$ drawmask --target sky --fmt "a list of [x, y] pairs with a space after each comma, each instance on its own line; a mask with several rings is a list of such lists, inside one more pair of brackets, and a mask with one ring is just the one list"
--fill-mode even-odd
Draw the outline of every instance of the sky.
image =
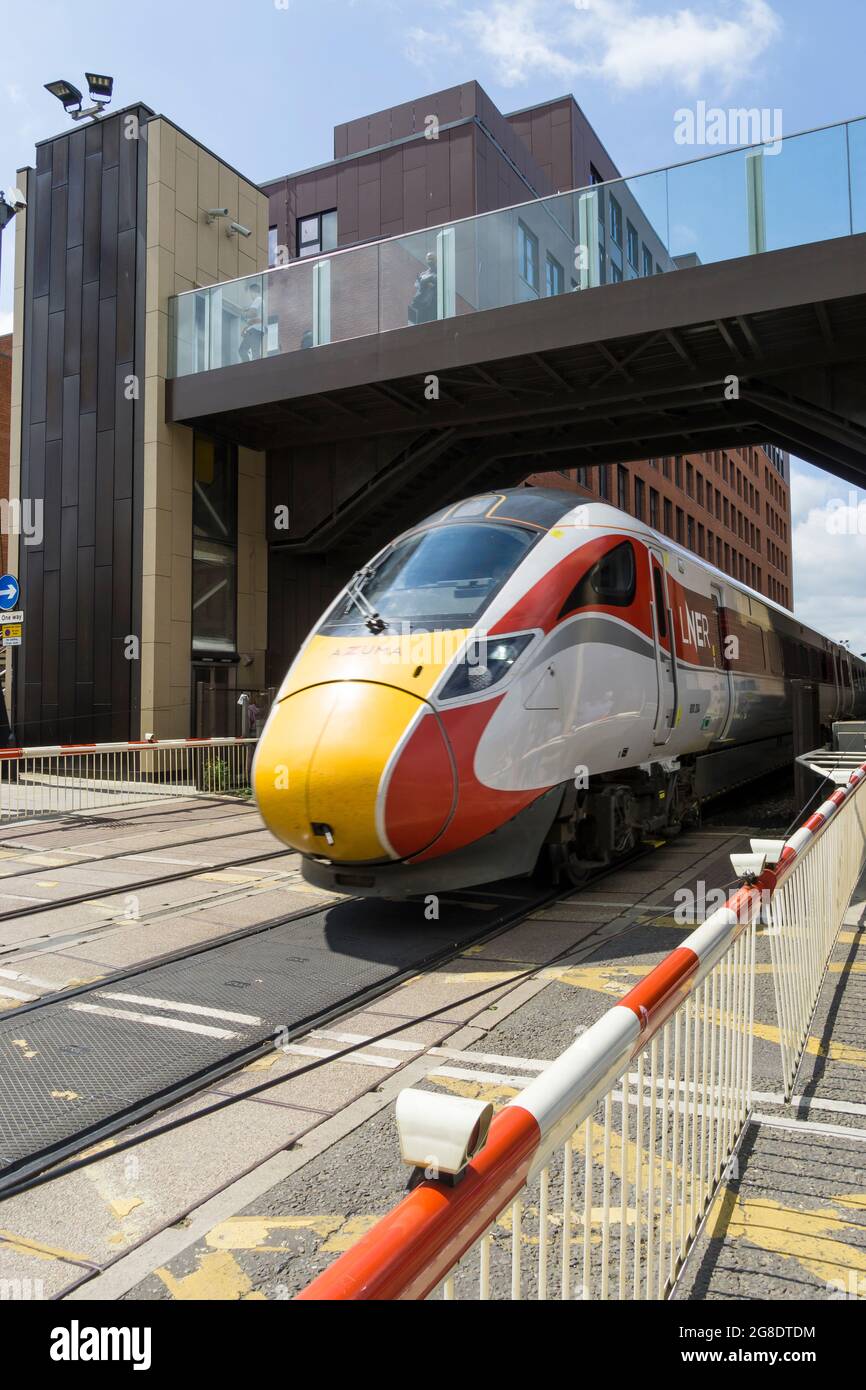
[[[759, 107], [786, 135], [866, 114], [863, 56], [866, 51], [866, 2], [857, 0], [688, 0], [345, 0], [148, 0], [144, 7], [107, 0], [40, 0], [38, 6], [0, 0], [0, 189], [15, 186], [17, 168], [33, 162], [33, 144], [63, 128], [66, 118], [42, 84], [63, 76], [82, 88], [85, 69], [115, 76], [115, 108], [140, 100], [168, 116], [256, 182], [331, 159], [333, 125], [474, 78], [505, 113], [572, 91], [624, 175], [636, 174], [713, 151], [686, 147], [678, 140], [677, 112], [703, 101], [711, 107]], [[804, 621], [866, 653], [866, 494], [797, 461], [792, 468], [795, 611]], [[0, 333], [10, 325], [14, 221], [4, 235], [0, 294]], [[824, 207], [825, 199], [808, 196], [816, 181], [804, 185], [805, 206]]]

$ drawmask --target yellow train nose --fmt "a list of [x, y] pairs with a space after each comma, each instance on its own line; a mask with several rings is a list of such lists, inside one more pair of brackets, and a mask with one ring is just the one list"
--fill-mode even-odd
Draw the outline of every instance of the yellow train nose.
[[301, 852], [344, 862], [361, 862], [395, 857], [385, 838], [380, 794], [383, 776], [398, 745], [413, 719], [425, 709], [424, 702], [406, 691], [370, 682], [349, 680], [310, 686], [282, 700], [271, 718], [257, 751], [254, 770], [254, 793], [264, 821], [278, 838]]

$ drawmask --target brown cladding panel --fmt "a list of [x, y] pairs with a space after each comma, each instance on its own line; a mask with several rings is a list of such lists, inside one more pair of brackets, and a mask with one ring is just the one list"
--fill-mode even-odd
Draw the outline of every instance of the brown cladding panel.
[[[44, 456], [44, 520], [43, 535], [44, 569], [45, 573], [58, 571], [60, 566], [60, 534], [62, 467], [62, 440], [50, 441], [45, 447]], [[31, 457], [31, 471], [27, 486], [31, 486], [30, 477], [35, 484], [36, 476]], [[28, 635], [33, 634], [30, 627]]]
[[53, 313], [64, 307], [65, 293], [66, 226], [67, 214], [67, 188], [65, 184], [54, 189], [52, 193], [51, 204], [49, 289], [49, 313]]
[[67, 250], [65, 281], [65, 300], [63, 320], [63, 332], [64, 342], [62, 375], [77, 375], [81, 369], [82, 290], [83, 247], [79, 244]]
[[80, 412], [79, 395], [79, 377], [70, 377], [63, 380], [63, 414], [61, 506], [65, 507], [77, 504], [78, 484], [79, 416]]
[[48, 331], [46, 386], [46, 439], [60, 439], [62, 432], [63, 388], [63, 356], [64, 316], [62, 312], [49, 314]]
[[75, 639], [75, 612], [77, 585], [78, 548], [77, 525], [77, 507], [72, 506], [61, 508], [61, 562], [60, 615], [59, 632], [61, 641]]
[[82, 245], [84, 228], [84, 172], [85, 150], [85, 132], [81, 130], [74, 133], [69, 140], [68, 180], [67, 233], [67, 247], [71, 248]]

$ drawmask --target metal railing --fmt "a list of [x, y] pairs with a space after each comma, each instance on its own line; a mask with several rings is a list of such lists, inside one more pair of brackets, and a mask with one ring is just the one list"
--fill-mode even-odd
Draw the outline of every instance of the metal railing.
[[866, 855], [866, 764], [770, 857], [779, 862], [745, 885], [494, 1117], [486, 1143], [454, 1185], [427, 1179], [298, 1295], [302, 1299], [418, 1299], [440, 1290], [442, 1298], [648, 1299], [667, 1297], [750, 1120], [757, 924], [768, 923], [780, 1013], [783, 1069], [792, 1082], [827, 962]]
[[[745, 256], [866, 232], [866, 117], [772, 140], [754, 129], [732, 130], [732, 140], [747, 147], [498, 209], [453, 222], [278, 265], [245, 277], [185, 291], [169, 300], [169, 377], [180, 377], [416, 325]], [[821, 197], [803, 198], [802, 189], [814, 186], [816, 169], [821, 171]]]
[[251, 788], [250, 773], [255, 738], [214, 738], [49, 746], [0, 750], [0, 823], [82, 811], [113, 808], [153, 798], [188, 797], [242, 792]]

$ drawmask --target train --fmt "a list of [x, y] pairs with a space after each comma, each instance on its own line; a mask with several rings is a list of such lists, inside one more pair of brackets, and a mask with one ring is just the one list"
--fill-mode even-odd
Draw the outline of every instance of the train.
[[335, 893], [398, 899], [466, 889], [520, 875], [542, 874], [552, 882], [578, 885], [650, 836], [669, 838], [699, 819], [702, 802], [792, 761], [793, 681], [817, 684], [821, 726], [866, 715], [866, 662], [693, 553], [619, 509], [554, 488], [518, 487], [472, 497], [444, 508], [394, 539], [352, 577], [302, 645], [275, 698], [255, 754], [251, 778], [263, 820], [279, 840], [300, 852], [305, 880]]

